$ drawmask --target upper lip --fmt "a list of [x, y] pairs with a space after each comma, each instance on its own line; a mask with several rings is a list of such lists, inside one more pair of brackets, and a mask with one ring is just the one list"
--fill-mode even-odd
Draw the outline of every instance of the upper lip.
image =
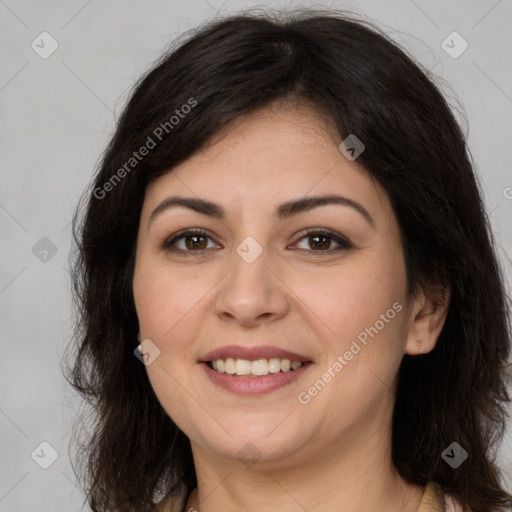
[[306, 362], [311, 360], [308, 357], [272, 346], [267, 346], [265, 345], [253, 347], [248, 347], [236, 345], [231, 345], [218, 348], [211, 351], [199, 359], [199, 362], [205, 362], [214, 361], [218, 359], [225, 359], [229, 358], [251, 360], [276, 358], [283, 359], [288, 359], [294, 362]]

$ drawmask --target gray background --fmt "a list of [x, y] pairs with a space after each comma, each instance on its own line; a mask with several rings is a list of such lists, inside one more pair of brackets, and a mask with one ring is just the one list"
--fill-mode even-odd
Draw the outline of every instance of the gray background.
[[[71, 215], [81, 192], [90, 181], [93, 170], [107, 142], [132, 84], [179, 34], [212, 17], [255, 6], [298, 6], [306, 3], [288, 2], [261, 3], [217, 0], [157, 1], [0, 1], [0, 100], [1, 104], [0, 175], [0, 223], [2, 246], [0, 272], [0, 311], [2, 355], [0, 414], [0, 511], [19, 512], [73, 511], [81, 509], [82, 497], [69, 462], [68, 447], [72, 419], [78, 404], [61, 373], [60, 361], [71, 330], [68, 260]], [[512, 100], [512, 0], [437, 1], [415, 0], [371, 1], [306, 4], [319, 7], [345, 7], [377, 21], [387, 32], [440, 77], [440, 84], [460, 120], [463, 112], [469, 120], [466, 131], [503, 262], [512, 253], [512, 177], [510, 172]], [[512, 491], [512, 426], [508, 430], [499, 457], [508, 488]], [[455, 30], [470, 44], [467, 50], [454, 60], [440, 45]], [[32, 40], [42, 46], [40, 35], [45, 30], [58, 42], [58, 49], [45, 60], [31, 48]], [[51, 461], [51, 449], [39, 446], [44, 440], [58, 452], [58, 458], [47, 470], [36, 465]], [[509, 263], [505, 265], [509, 285], [511, 278]], [[448, 42], [457, 50], [461, 44]], [[45, 51], [51, 48], [46, 38]]]

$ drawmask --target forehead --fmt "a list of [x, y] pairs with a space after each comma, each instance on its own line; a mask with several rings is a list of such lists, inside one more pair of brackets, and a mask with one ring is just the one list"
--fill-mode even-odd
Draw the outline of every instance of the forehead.
[[390, 206], [384, 191], [365, 169], [355, 161], [349, 161], [338, 149], [341, 139], [331, 121], [307, 106], [285, 103], [277, 103], [236, 119], [226, 125], [207, 141], [200, 150], [166, 174], [151, 182], [147, 189], [143, 214], [170, 195], [196, 196], [224, 204], [227, 210], [250, 210], [261, 215], [265, 211], [264, 205], [276, 205], [289, 199], [312, 195], [339, 193], [365, 203], [377, 215], [379, 210], [385, 210], [389, 213]]

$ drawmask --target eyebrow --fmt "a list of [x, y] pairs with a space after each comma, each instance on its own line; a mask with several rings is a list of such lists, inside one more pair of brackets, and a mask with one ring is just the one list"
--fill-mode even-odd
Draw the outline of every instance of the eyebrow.
[[[354, 209], [373, 227], [375, 226], [374, 220], [367, 210], [359, 202], [337, 194], [331, 194], [319, 196], [311, 196], [299, 199], [288, 201], [279, 205], [272, 218], [280, 220], [299, 214], [306, 212], [318, 207], [332, 204], [350, 207]], [[148, 223], [148, 229], [155, 218], [172, 207], [181, 206], [192, 210], [198, 213], [222, 220], [226, 218], [225, 210], [222, 206], [213, 202], [206, 200], [197, 198], [176, 196], [170, 196], [164, 200], [154, 209], [149, 218]]]

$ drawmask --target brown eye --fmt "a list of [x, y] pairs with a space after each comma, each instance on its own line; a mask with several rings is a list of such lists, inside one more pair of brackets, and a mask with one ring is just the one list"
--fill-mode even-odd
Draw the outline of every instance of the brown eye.
[[[183, 237], [185, 241], [185, 245], [188, 249], [192, 250], [197, 249], [202, 250], [200, 249], [205, 249], [207, 245], [206, 237], [205, 237], [201, 235], [193, 235], [189, 236]], [[206, 240], [206, 245], [205, 243]]]
[[200, 253], [208, 249], [208, 242], [212, 240], [208, 233], [202, 230], [196, 229], [198, 230], [188, 230], [177, 233], [162, 243], [162, 249], [170, 252], [188, 255], [187, 253]]
[[318, 236], [317, 234], [316, 236], [312, 236], [308, 237], [310, 241], [310, 244], [309, 244], [311, 248], [316, 250], [321, 249], [327, 249], [330, 247], [331, 243], [331, 238], [327, 236], [323, 235]]
[[[303, 232], [301, 237], [295, 245], [301, 250], [305, 250], [311, 252], [317, 252], [319, 253], [324, 252], [329, 253], [336, 252], [353, 247], [348, 240], [342, 236], [333, 232], [316, 230], [316, 231]], [[307, 240], [307, 247], [300, 247], [301, 240]], [[332, 248], [333, 242], [339, 246]]]

